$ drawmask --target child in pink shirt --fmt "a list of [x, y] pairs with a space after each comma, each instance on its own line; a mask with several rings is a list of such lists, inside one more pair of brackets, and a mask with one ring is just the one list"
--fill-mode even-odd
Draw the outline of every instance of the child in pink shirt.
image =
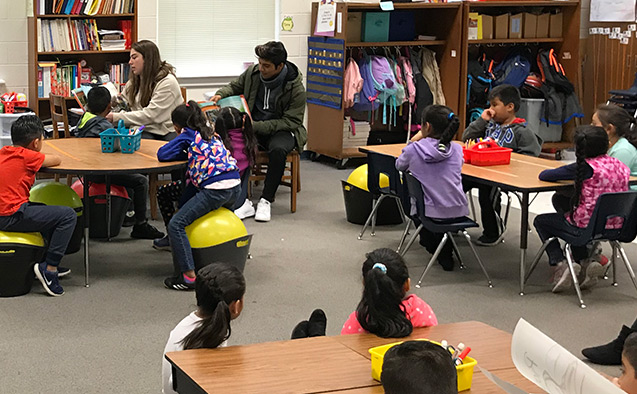
[[410, 288], [410, 280], [408, 270], [402, 257], [393, 250], [386, 248], [381, 248], [368, 253], [362, 268], [364, 288], [362, 298], [355, 312], [351, 314], [341, 330], [341, 335], [363, 333], [369, 332], [381, 337], [391, 337], [400, 338], [410, 335], [414, 327], [437, 326], [437, 319], [431, 307], [424, 301], [414, 294], [406, 295]]

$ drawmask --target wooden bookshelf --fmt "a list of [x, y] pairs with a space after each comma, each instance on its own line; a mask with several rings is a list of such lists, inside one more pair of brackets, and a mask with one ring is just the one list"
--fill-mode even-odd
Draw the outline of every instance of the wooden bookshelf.
[[[82, 60], [96, 72], [108, 72], [105, 67], [109, 64], [127, 63], [129, 59], [129, 50], [101, 50], [38, 52], [38, 33], [37, 28], [38, 20], [66, 19], [71, 20], [85, 20], [95, 19], [99, 29], [118, 29], [118, 20], [132, 20], [132, 42], [136, 42], [138, 38], [138, 0], [134, 0], [134, 13], [83, 15], [74, 15], [56, 14], [38, 15], [37, 2], [33, 2], [34, 11], [33, 16], [28, 18], [28, 98], [29, 106], [43, 119], [50, 119], [50, 101], [48, 97], [38, 98], [38, 63], [43, 61], [76, 62]], [[73, 97], [67, 97], [67, 106], [76, 108], [77, 104]]]
[[[446, 45], [446, 40], [417, 40], [415, 41], [392, 41], [390, 44], [394, 46], [435, 46]], [[389, 44], [386, 42], [348, 42], [345, 47], [381, 47], [386, 46]]]
[[498, 44], [514, 45], [521, 44], [558, 43], [561, 43], [565, 40], [562, 38], [519, 38], [515, 39], [487, 39], [473, 40], [475, 39], [468, 40], [468, 45], [475, 45]]

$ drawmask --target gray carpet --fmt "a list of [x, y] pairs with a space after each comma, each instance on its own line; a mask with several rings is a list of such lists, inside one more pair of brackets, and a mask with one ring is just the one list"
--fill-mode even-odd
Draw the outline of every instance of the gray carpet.
[[[125, 230], [112, 242], [91, 242], [91, 288], [84, 288], [82, 257], [80, 253], [65, 258], [64, 263], [74, 272], [62, 281], [66, 294], [60, 298], [47, 297], [37, 281], [30, 295], [0, 301], [0, 393], [158, 393], [161, 389], [160, 367], [163, 349], [170, 330], [195, 307], [194, 294], [166, 290], [161, 281], [172, 272], [170, 253], [154, 251], [148, 242], [128, 238], [129, 229]], [[356, 240], [360, 227], [346, 222], [340, 180], [346, 178], [349, 171], [336, 170], [331, 164], [302, 161], [302, 191], [298, 196], [298, 211], [294, 214], [289, 213], [289, 191], [282, 186], [269, 223], [257, 223], [250, 219], [244, 222], [253, 235], [252, 256], [245, 269], [248, 286], [243, 314], [233, 323], [230, 344], [244, 344], [287, 339], [295, 323], [308, 317], [314, 308], [322, 307], [328, 315], [328, 334], [337, 336], [343, 323], [359, 301], [361, 286], [360, 270], [364, 253], [379, 247], [396, 247], [403, 226], [380, 226], [375, 237], [366, 234], [362, 241]], [[466, 271], [444, 272], [436, 265], [425, 280], [423, 289], [412, 289], [433, 307], [441, 323], [479, 320], [511, 333], [519, 317], [524, 317], [579, 357], [581, 347], [603, 343], [615, 337], [622, 324], [629, 324], [635, 319], [637, 294], [623, 268], [619, 269], [621, 286], [614, 288], [607, 282], [583, 294], [589, 308], [581, 311], [573, 291], [558, 295], [550, 293], [548, 268], [545, 260], [538, 268], [524, 297], [518, 296], [518, 211], [514, 210], [505, 243], [493, 248], [478, 248], [494, 281], [494, 289], [489, 289], [464, 240], [458, 239], [467, 267]], [[417, 281], [429, 254], [416, 244], [406, 255], [413, 281]], [[539, 242], [535, 234], [531, 234], [530, 252], [537, 250]], [[636, 245], [628, 245], [627, 254], [637, 262]], [[605, 373], [616, 374], [617, 368], [604, 368]], [[463, 341], [470, 345], [471, 337]]]

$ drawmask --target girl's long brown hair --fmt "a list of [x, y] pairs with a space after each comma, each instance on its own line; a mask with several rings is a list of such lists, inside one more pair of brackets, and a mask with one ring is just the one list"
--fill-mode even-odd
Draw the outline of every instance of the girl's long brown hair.
[[157, 83], [169, 74], [174, 74], [174, 67], [165, 61], [162, 61], [159, 50], [153, 42], [148, 40], [142, 40], [133, 44], [132, 48], [140, 54], [144, 60], [144, 66], [141, 75], [136, 75], [131, 72], [129, 78], [131, 82], [131, 86], [127, 93], [126, 99], [131, 103], [134, 103], [138, 94], [140, 94], [139, 103], [142, 107], [148, 106], [152, 97], [152, 93]]

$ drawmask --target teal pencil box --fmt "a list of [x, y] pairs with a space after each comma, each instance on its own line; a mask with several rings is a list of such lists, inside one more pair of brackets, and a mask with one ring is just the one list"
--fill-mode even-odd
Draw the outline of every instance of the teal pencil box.
[[385, 42], [389, 40], [390, 12], [366, 12], [363, 18], [362, 41], [365, 42]]

